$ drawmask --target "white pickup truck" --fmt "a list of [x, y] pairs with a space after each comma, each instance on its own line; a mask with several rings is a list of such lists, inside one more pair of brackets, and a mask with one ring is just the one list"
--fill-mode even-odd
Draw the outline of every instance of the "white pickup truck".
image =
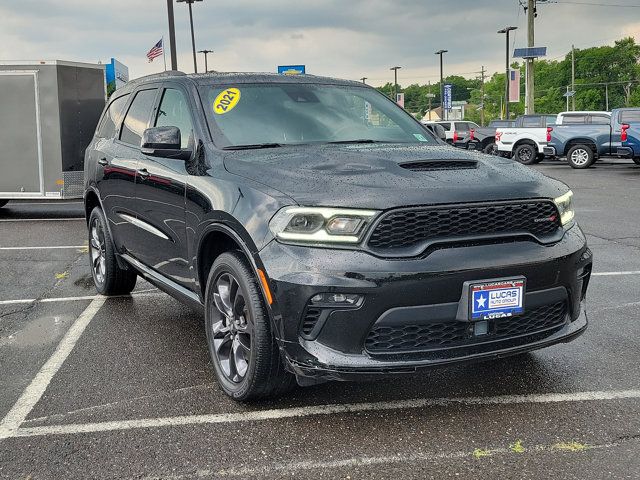
[[611, 113], [602, 111], [567, 111], [554, 115], [525, 115], [517, 118], [513, 127], [499, 127], [496, 131], [496, 144], [499, 155], [513, 158], [521, 163], [528, 165], [540, 162], [545, 158], [544, 149], [551, 140], [552, 125], [581, 124], [608, 124]]
[[524, 115], [517, 118], [513, 127], [504, 127], [496, 129], [496, 144], [499, 155], [513, 158], [522, 164], [529, 165], [540, 162], [544, 159], [543, 149], [547, 144], [550, 139], [548, 134], [547, 127], [555, 124], [557, 119], [557, 115]]

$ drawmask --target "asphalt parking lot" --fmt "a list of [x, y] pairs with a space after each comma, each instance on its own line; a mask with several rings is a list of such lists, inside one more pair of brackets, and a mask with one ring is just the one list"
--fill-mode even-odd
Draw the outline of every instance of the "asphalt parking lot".
[[227, 398], [213, 380], [201, 317], [140, 279], [133, 296], [108, 299], [95, 295], [86, 254], [86, 231], [81, 204], [11, 203], [0, 212], [0, 455], [0, 476], [4, 478], [630, 478], [640, 478], [640, 219], [640, 168], [628, 161], [601, 161], [593, 168], [579, 172], [559, 162], [544, 162], [535, 168], [572, 186], [578, 218], [596, 258], [588, 300], [589, 330], [574, 342], [499, 361], [438, 369], [423, 375], [366, 383], [333, 383], [298, 389], [283, 399], [251, 405], [238, 405]]

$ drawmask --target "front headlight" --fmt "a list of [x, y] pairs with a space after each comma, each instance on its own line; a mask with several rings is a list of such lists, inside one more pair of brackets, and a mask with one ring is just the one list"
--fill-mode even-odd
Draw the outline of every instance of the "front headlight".
[[572, 205], [572, 201], [573, 193], [570, 189], [568, 192], [554, 199], [554, 202], [559, 210], [561, 223], [563, 226], [570, 222], [574, 217], [575, 214]]
[[355, 244], [360, 242], [367, 226], [379, 212], [367, 210], [314, 207], [284, 207], [275, 214], [269, 225], [272, 232], [279, 240], [294, 243], [332, 243]]

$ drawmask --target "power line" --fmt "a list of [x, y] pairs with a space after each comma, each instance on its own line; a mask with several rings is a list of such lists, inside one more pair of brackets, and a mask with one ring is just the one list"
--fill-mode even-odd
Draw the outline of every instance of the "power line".
[[593, 2], [586, 2], [564, 1], [549, 1], [544, 3], [567, 4], [577, 5], [592, 6], [612, 7], [631, 8], [640, 8], [640, 5], [618, 4], [609, 4]]

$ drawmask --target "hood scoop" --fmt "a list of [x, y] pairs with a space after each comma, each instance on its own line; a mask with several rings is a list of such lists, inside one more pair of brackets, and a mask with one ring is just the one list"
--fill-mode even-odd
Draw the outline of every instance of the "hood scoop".
[[471, 160], [426, 160], [424, 161], [420, 161], [404, 163], [400, 163], [399, 166], [405, 169], [417, 172], [435, 171], [454, 170], [477, 169], [477, 161]]

